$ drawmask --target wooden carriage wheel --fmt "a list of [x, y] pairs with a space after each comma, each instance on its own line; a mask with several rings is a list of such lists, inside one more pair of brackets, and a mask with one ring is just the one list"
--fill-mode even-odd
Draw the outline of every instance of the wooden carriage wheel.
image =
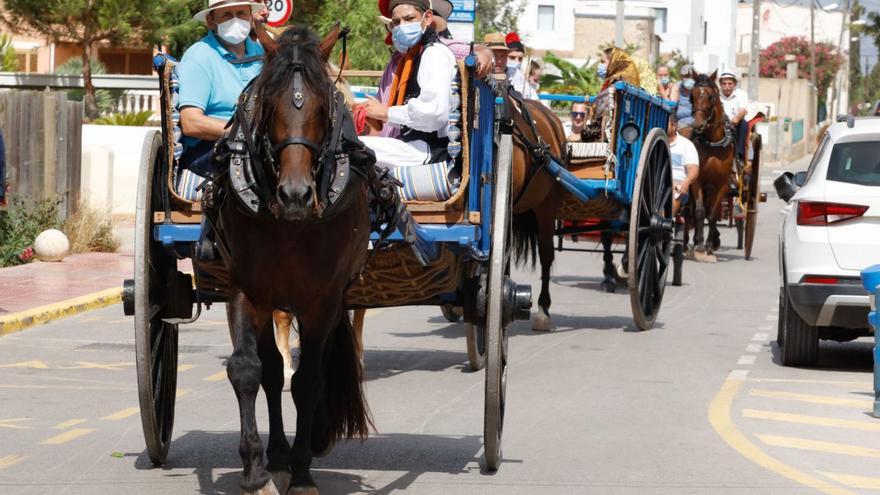
[[743, 206], [745, 213], [744, 256], [746, 260], [750, 260], [756, 231], [758, 210], [761, 199], [761, 193], [760, 189], [761, 183], [760, 177], [761, 173], [760, 162], [760, 155], [762, 147], [762, 138], [760, 134], [754, 133], [751, 140], [752, 156], [753, 156], [746, 179], [748, 189], [746, 197], [747, 202]]
[[511, 201], [510, 197], [512, 160], [512, 135], [502, 133], [494, 168], [496, 184], [494, 191], [492, 217], [492, 237], [487, 282], [486, 336], [485, 363], [486, 374], [485, 391], [484, 429], [484, 448], [487, 469], [492, 472], [498, 469], [502, 457], [501, 440], [505, 410], [508, 350], [506, 324], [504, 313], [511, 252], [510, 245], [510, 221]]
[[673, 237], [672, 196], [673, 192], [670, 155], [665, 131], [655, 127], [648, 134], [643, 144], [634, 185], [629, 223], [628, 248], [628, 267], [630, 300], [636, 326], [641, 330], [651, 329], [656, 319], [662, 302], [667, 278]]
[[176, 260], [167, 254], [159, 243], [152, 239], [153, 212], [163, 210], [160, 192], [166, 186], [163, 148], [161, 134], [157, 132], [146, 139], [141, 155], [142, 159], [139, 176], [136, 211], [135, 249], [134, 308], [136, 362], [141, 419], [148, 453], [153, 464], [159, 465], [165, 462], [171, 440], [173, 427], [177, 377], [178, 327], [162, 321], [169, 315], [169, 298], [177, 291], [167, 289], [178, 281]]

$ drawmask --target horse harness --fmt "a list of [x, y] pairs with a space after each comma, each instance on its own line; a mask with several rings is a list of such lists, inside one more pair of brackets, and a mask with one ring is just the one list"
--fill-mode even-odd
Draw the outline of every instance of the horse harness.
[[[730, 146], [734, 143], [734, 128], [726, 113], [722, 112], [724, 136], [720, 141], [709, 141], [703, 133], [695, 130], [693, 131], [701, 143], [712, 148], [726, 148]], [[715, 117], [715, 112], [718, 101], [718, 96], [717, 92], [713, 92], [710, 97], [710, 118], [706, 121], [712, 121]], [[710, 85], [697, 83], [691, 91], [690, 97], [692, 102], [694, 94], [694, 90], [701, 87], [706, 88]]]

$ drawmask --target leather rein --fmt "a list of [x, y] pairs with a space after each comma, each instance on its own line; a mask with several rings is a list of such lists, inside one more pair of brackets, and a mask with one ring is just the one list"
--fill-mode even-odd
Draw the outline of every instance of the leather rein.
[[[694, 133], [700, 140], [703, 144], [713, 148], [725, 148], [730, 146], [734, 143], [733, 134], [733, 130], [729, 120], [724, 112], [722, 112], [722, 122], [716, 122], [716, 117], [715, 113], [719, 103], [717, 90], [710, 93], [710, 109], [706, 121], [713, 123], [703, 127], [700, 131], [694, 128]], [[705, 131], [707, 127], [715, 127], [719, 125], [723, 126], [724, 136], [721, 140], [715, 141], [710, 141], [706, 136]], [[705, 83], [701, 84], [697, 83], [691, 91], [690, 99], [693, 107], [694, 96], [698, 88], [714, 88], [710, 85]]]

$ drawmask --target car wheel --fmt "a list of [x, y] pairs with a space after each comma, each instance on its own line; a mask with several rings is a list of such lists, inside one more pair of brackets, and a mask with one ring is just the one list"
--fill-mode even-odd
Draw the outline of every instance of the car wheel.
[[818, 359], [818, 346], [819, 340], [817, 327], [806, 324], [795, 311], [783, 289], [782, 299], [781, 318], [780, 326], [783, 332], [783, 338], [781, 348], [781, 361], [784, 366], [812, 366], [816, 364]]
[[778, 300], [777, 337], [777, 346], [781, 349], [784, 343], [784, 324], [785, 320], [784, 315], [786, 309], [784, 303], [785, 295], [785, 291], [784, 287], [780, 289]]

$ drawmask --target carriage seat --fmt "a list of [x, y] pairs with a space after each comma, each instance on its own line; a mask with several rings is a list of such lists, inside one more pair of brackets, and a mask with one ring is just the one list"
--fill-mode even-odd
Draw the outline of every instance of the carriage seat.
[[613, 177], [613, 162], [612, 144], [614, 113], [614, 95], [613, 88], [608, 88], [598, 94], [595, 99], [587, 104], [587, 119], [582, 136], [588, 141], [584, 142], [572, 142], [568, 144], [570, 158], [569, 169], [573, 174], [582, 179], [608, 179]]

